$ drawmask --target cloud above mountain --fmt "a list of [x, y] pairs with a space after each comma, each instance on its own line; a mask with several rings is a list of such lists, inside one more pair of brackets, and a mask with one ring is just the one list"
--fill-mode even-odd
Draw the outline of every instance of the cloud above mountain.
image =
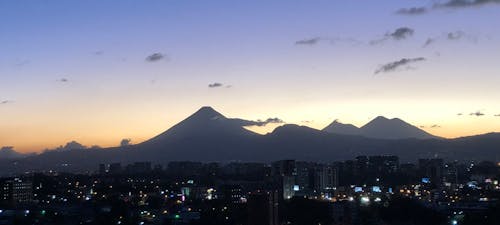
[[128, 146], [131, 144], [131, 139], [129, 138], [125, 138], [120, 141], [120, 145], [121, 147]]
[[404, 58], [397, 61], [391, 62], [383, 65], [378, 68], [375, 72], [375, 74], [391, 72], [393, 72], [397, 70], [402, 68], [407, 70], [411, 68], [407, 66], [413, 63], [421, 61], [425, 61], [426, 59], [422, 57], [417, 57], [419, 58]]
[[241, 126], [265, 126], [269, 124], [281, 124], [285, 123], [283, 120], [275, 117], [276, 118], [269, 118], [265, 120], [259, 120], [253, 121], [253, 120], [235, 119], [229, 119], [232, 121], [236, 123]]

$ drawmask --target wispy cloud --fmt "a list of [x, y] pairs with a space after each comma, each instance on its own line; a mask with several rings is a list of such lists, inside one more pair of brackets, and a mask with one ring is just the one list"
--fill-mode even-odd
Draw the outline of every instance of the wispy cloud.
[[164, 54], [160, 53], [154, 53], [146, 57], [146, 61], [151, 62], [156, 62], [161, 60], [165, 58], [166, 56]]
[[393, 40], [398, 41], [406, 39], [412, 36], [415, 32], [415, 30], [411, 28], [407, 27], [401, 27], [399, 28], [398, 28], [392, 32], [387, 32], [384, 36], [383, 38], [378, 39], [370, 41], [371, 46], [372, 45], [375, 45], [380, 44], [388, 40]]
[[428, 38], [422, 47], [424, 48], [429, 46], [441, 40], [448, 41], [456, 41], [464, 39], [473, 42], [477, 42], [477, 38], [473, 35], [468, 34], [464, 31], [458, 30], [459, 31], [455, 31], [444, 33], [438, 36]]
[[314, 45], [319, 43], [319, 42], [323, 39], [319, 37], [316, 37], [307, 39], [300, 40], [295, 42], [296, 45]]
[[208, 84], [208, 87], [211, 88], [216, 88], [221, 87], [224, 85], [221, 83], [216, 82], [214, 83]]
[[0, 105], [9, 104], [14, 102], [10, 100], [2, 100], [1, 102], [0, 100]]
[[457, 113], [457, 116], [462, 116], [464, 114], [462, 113]]
[[280, 124], [285, 123], [284, 121], [280, 119], [275, 117], [276, 118], [269, 118], [265, 120], [256, 120], [258, 121], [239, 119], [232, 119], [230, 120], [241, 126], [264, 126], [268, 124]]
[[437, 124], [435, 124], [430, 127], [431, 128], [441, 128], [441, 126]]
[[500, 4], [500, 0], [450, 0], [448, 1], [443, 3], [439, 3], [434, 6], [437, 7], [443, 7], [458, 8], [469, 7], [485, 5], [490, 4]]
[[478, 117], [486, 115], [480, 111], [475, 111], [477, 112], [473, 112], [468, 115], [473, 116], [477, 116]]
[[405, 67], [406, 68], [403, 69], [410, 69], [410, 67], [406, 67], [404, 66], [407, 66], [413, 63], [421, 61], [425, 61], [426, 59], [422, 57], [417, 57], [419, 58], [404, 58], [400, 60], [388, 63], [381, 66], [375, 72], [375, 74], [391, 72], [395, 71], [403, 67]]
[[70, 81], [66, 78], [61, 78], [56, 81], [59, 82], [66, 83]]
[[400, 9], [395, 13], [402, 15], [421, 15], [427, 13], [428, 11], [426, 7], [412, 7], [410, 8], [404, 8]]
[[354, 45], [363, 43], [360, 41], [354, 38], [334, 37], [312, 37], [314, 38], [309, 38], [300, 40], [295, 42], [295, 45], [308, 45], [310, 46], [319, 44], [321, 42], [326, 42], [331, 44], [342, 43], [349, 43]]
[[497, 115], [493, 115], [496, 117], [500, 117], [500, 114], [495, 114]]

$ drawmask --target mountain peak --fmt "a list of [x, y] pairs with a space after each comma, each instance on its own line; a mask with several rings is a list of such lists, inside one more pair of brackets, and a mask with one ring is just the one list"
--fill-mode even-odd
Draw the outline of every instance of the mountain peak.
[[204, 106], [202, 107], [189, 117], [190, 119], [207, 120], [213, 120], [226, 119], [226, 117], [220, 113], [216, 111], [216, 110], [209, 106]]
[[340, 122], [337, 119], [333, 121], [333, 122], [323, 129], [323, 131], [330, 133], [344, 134], [349, 135], [359, 135], [359, 128], [351, 124], [344, 124]]

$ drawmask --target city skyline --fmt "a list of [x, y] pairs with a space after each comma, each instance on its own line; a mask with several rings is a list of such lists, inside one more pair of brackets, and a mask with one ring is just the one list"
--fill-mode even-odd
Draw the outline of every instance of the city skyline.
[[[122, 139], [130, 138], [134, 144], [144, 141], [175, 125], [204, 105], [210, 105], [229, 118], [241, 118], [255, 121], [278, 118], [286, 123], [299, 124], [321, 130], [336, 119], [359, 127], [378, 116], [402, 119], [435, 135], [450, 138], [496, 132], [500, 126], [499, 84], [498, 67], [495, 59], [500, 57], [500, 20], [498, 1], [437, 1], [405, 2], [392, 0], [381, 3], [355, 1], [241, 2], [222, 1], [200, 2], [151, 1], [146, 4], [89, 1], [83, 2], [0, 2], [0, 26], [2, 49], [0, 53], [0, 146], [12, 146], [19, 152], [30, 152], [53, 148], [74, 140], [86, 145], [117, 146]], [[271, 132], [278, 124], [251, 128], [258, 133]]]

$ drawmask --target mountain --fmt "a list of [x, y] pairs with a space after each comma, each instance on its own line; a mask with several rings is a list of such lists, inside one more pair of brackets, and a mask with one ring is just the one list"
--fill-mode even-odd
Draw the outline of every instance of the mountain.
[[13, 149], [14, 148], [10, 146], [7, 146], [0, 148], [0, 159], [17, 159], [25, 157], [25, 155], [17, 152]]
[[351, 124], [345, 124], [338, 122], [338, 120], [333, 121], [333, 122], [323, 129], [323, 131], [330, 133], [338, 134], [355, 135], [360, 135], [360, 131], [359, 128]]
[[374, 119], [362, 127], [358, 128], [350, 124], [343, 124], [335, 121], [331, 124], [323, 129], [323, 131], [331, 133], [351, 135], [357, 135], [366, 137], [370, 138], [381, 139], [407, 139], [411, 138], [420, 139], [439, 139], [440, 137], [435, 136], [424, 131], [398, 118], [389, 119], [382, 116], [379, 116]]
[[187, 118], [166, 131], [151, 139], [145, 142], [149, 144], [154, 143], [159, 143], [166, 141], [176, 140], [190, 138], [213, 138], [222, 137], [226, 138], [233, 137], [242, 137], [259, 135], [246, 129], [241, 125], [244, 120], [238, 119], [231, 119], [226, 117], [209, 106], [206, 106], [201, 108], [196, 112]]
[[[390, 119], [379, 117], [357, 130], [361, 133], [357, 135], [336, 134], [303, 126], [288, 124], [278, 127], [272, 132], [265, 135], [258, 134], [242, 128], [253, 121], [240, 119], [228, 118], [210, 107], [203, 107], [192, 115], [166, 131], [140, 144], [102, 149], [73, 149], [65, 151], [49, 151], [15, 160], [0, 159], [0, 174], [12, 174], [21, 173], [27, 170], [51, 170], [70, 172], [96, 171], [98, 164], [118, 162], [125, 164], [141, 161], [149, 161], [163, 165], [172, 161], [187, 161], [220, 162], [239, 161], [268, 162], [285, 159], [327, 162], [351, 159], [360, 155], [396, 155], [400, 157], [401, 162], [414, 162], [418, 159], [439, 157], [448, 160], [496, 160], [500, 158], [500, 133], [496, 133], [453, 139], [436, 138], [399, 119]], [[345, 125], [335, 122], [328, 127], [335, 131], [346, 127], [352, 131], [354, 126]], [[6, 153], [13, 152], [11, 148], [2, 150]]]

